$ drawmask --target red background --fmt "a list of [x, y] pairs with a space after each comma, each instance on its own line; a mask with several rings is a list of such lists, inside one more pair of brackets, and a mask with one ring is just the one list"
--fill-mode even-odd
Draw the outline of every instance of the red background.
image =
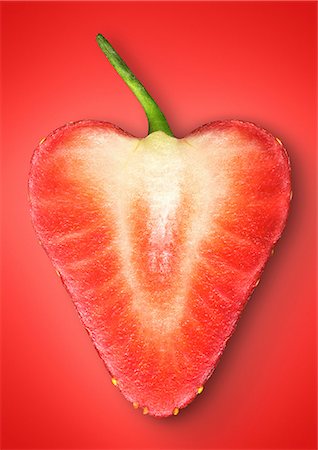
[[[3, 179], [4, 183], [3, 246], [3, 412], [3, 448], [198, 449], [249, 448], [315, 449], [316, 426], [315, 270], [315, 60], [315, 3], [230, 3], [226, 2], [196, 3], [106, 3], [8, 3], [2, 3], [3, 84]], [[105, 34], [162, 107], [175, 134], [180, 137], [202, 124], [217, 119], [238, 118], [255, 122], [268, 129], [282, 140], [289, 151], [292, 164], [294, 197], [286, 230], [263, 276], [215, 373], [198, 399], [176, 417], [160, 420], [144, 416], [130, 405], [113, 386], [66, 293], [34, 235], [28, 212], [27, 195], [28, 168], [33, 149], [41, 138], [66, 121], [91, 118], [110, 121], [139, 136], [146, 134], [146, 120], [140, 106], [110, 66], [94, 41], [97, 32]]]

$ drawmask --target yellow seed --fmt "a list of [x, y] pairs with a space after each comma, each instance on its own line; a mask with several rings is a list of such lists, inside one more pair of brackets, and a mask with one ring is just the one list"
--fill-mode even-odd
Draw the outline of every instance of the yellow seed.
[[257, 287], [260, 282], [260, 279], [258, 279], [255, 284], [254, 287], [254, 288]]
[[112, 378], [111, 381], [114, 386], [118, 386], [116, 385], [118, 384], [116, 379], [114, 378]]
[[271, 255], [273, 255], [275, 251], [274, 248], [271, 250]]
[[290, 202], [292, 200], [293, 196], [293, 191], [291, 191], [290, 196]]
[[43, 142], [44, 142], [46, 138], [45, 137], [41, 139], [39, 143], [40, 146]]
[[174, 408], [173, 413], [174, 416], [178, 415], [179, 411], [179, 408]]
[[57, 277], [61, 277], [61, 274], [60, 273], [57, 269], [55, 270], [57, 275], [59, 276]]
[[139, 405], [139, 403], [137, 402], [133, 402], [133, 407], [134, 409], [138, 409]]
[[202, 386], [197, 389], [197, 393], [200, 394], [203, 392], [204, 388], [204, 386]]
[[276, 137], [276, 141], [282, 146], [283, 145], [281, 140], [280, 139]]
[[143, 415], [147, 415], [149, 412], [148, 408], [146, 407], [144, 407], [143, 410]]

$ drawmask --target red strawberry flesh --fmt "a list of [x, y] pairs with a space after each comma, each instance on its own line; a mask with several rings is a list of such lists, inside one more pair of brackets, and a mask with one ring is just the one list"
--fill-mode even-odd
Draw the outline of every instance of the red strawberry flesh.
[[216, 122], [202, 127], [183, 139], [176, 139], [158, 131], [140, 140], [107, 123], [86, 121], [67, 125], [55, 131], [37, 147], [32, 162], [29, 185], [32, 218], [38, 237], [59, 273], [100, 355], [118, 386], [128, 400], [146, 409], [151, 415], [163, 417], [173, 414], [174, 408], [183, 408], [193, 399], [212, 373], [243, 308], [258, 281], [265, 263], [285, 224], [290, 198], [290, 169], [287, 155], [280, 141], [255, 125], [238, 121]]

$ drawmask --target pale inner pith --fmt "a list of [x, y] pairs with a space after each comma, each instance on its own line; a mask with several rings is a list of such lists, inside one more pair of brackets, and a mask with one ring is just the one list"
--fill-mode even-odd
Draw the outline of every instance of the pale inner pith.
[[[169, 137], [159, 131], [142, 140], [123, 137], [118, 138], [118, 142], [108, 142], [107, 137], [99, 136], [89, 148], [74, 147], [74, 158], [80, 159], [83, 172], [79, 177], [89, 179], [104, 200], [105, 217], [109, 218], [110, 213], [115, 218], [116, 236], [111, 245], [118, 250], [122, 264], [121, 271], [131, 291], [132, 297], [130, 309], [144, 331], [156, 329], [163, 335], [168, 336], [181, 322], [186, 306], [187, 293], [191, 282], [191, 272], [199, 256], [198, 251], [201, 241], [207, 238], [213, 231], [214, 218], [220, 213], [224, 199], [228, 194], [230, 187], [230, 181], [225, 169], [224, 159], [230, 163], [236, 153], [235, 148], [223, 148], [220, 153], [217, 138], [214, 148], [210, 146], [209, 151], [200, 150], [186, 141]], [[153, 277], [162, 277], [163, 283], [148, 285], [143, 281], [146, 276], [150, 281]], [[146, 259], [146, 273], [140, 273], [143, 269], [138, 262]], [[164, 277], [172, 277], [171, 283], [164, 284]], [[175, 270], [174, 258], [178, 263], [178, 269]]]

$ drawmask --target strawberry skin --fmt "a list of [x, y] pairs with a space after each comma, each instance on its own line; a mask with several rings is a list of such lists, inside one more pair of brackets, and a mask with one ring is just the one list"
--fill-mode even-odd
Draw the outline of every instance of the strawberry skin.
[[71, 296], [82, 320], [113, 379], [126, 398], [146, 413], [160, 417], [175, 414], [193, 400], [212, 373], [235, 326], [241, 312], [258, 281], [264, 266], [285, 225], [291, 195], [289, 159], [281, 142], [265, 131], [252, 124], [238, 121], [215, 122], [201, 127], [183, 139], [175, 139], [158, 130], [144, 139], [138, 139], [105, 122], [83, 121], [68, 124], [49, 135], [36, 149], [32, 160], [29, 187], [32, 220], [38, 237]]

